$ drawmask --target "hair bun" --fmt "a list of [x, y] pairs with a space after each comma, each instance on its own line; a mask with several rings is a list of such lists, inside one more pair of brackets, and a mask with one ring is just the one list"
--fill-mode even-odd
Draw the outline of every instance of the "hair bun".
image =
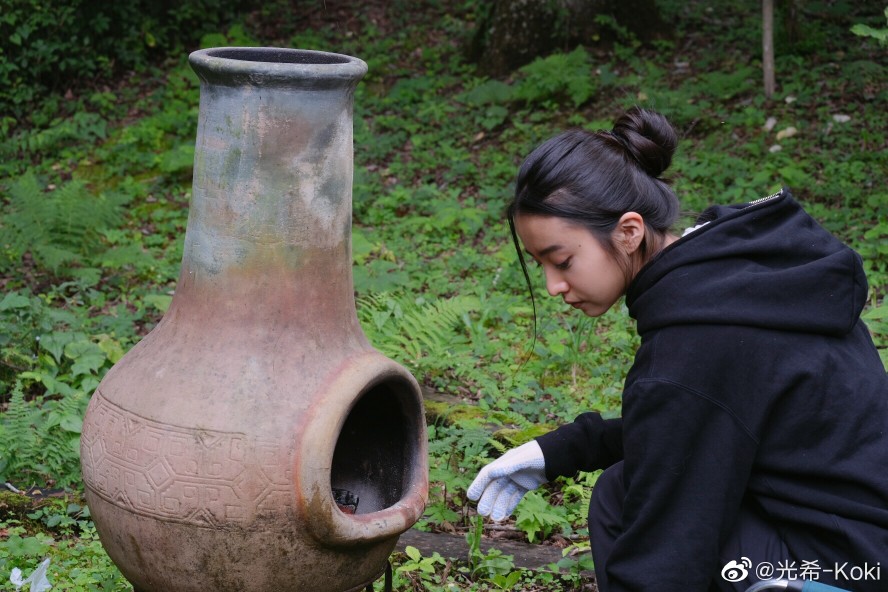
[[677, 133], [665, 117], [657, 112], [646, 110], [639, 107], [633, 107], [620, 117], [615, 123], [611, 133], [650, 177], [659, 177], [669, 166], [678, 143]]

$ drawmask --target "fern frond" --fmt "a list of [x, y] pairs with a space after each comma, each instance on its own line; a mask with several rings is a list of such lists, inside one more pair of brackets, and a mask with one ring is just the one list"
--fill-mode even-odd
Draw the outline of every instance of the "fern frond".
[[51, 192], [44, 192], [34, 174], [30, 172], [17, 179], [9, 189], [9, 212], [0, 218], [0, 227], [4, 237], [2, 248], [8, 264], [17, 264], [26, 252], [30, 252], [37, 264], [56, 273], [61, 269], [82, 262], [100, 252], [102, 246], [101, 230], [119, 226], [122, 221], [122, 207], [124, 200], [123, 196], [91, 193], [82, 181], [72, 181], [64, 184]]
[[8, 213], [0, 219], [0, 227], [3, 237], [3, 250], [12, 258], [19, 259], [27, 249], [29, 245], [42, 243], [47, 240], [48, 226], [46, 222], [52, 215], [51, 208], [47, 200], [43, 199], [43, 193], [34, 174], [29, 172], [16, 180], [9, 188], [9, 196]]
[[74, 265], [81, 261], [80, 255], [76, 252], [63, 247], [58, 247], [53, 244], [44, 244], [36, 243], [31, 251], [36, 261], [43, 267], [57, 273], [60, 269]]
[[459, 373], [461, 368], [471, 363], [471, 353], [465, 334], [464, 316], [478, 309], [479, 303], [475, 297], [459, 296], [430, 303], [418, 303], [405, 296], [397, 296], [389, 294], [375, 294], [358, 298], [358, 314], [369, 341], [383, 353], [410, 366], [420, 373], [449, 370]]
[[3, 472], [4, 476], [15, 473], [27, 464], [28, 454], [36, 449], [37, 438], [33, 428], [40, 420], [40, 411], [32, 404], [25, 401], [22, 384], [17, 380], [10, 395], [6, 410], [0, 417], [0, 458], [3, 462], [4, 468]]
[[2, 477], [20, 481], [25, 478], [26, 473], [39, 472], [44, 479], [51, 479], [59, 485], [66, 486], [79, 480], [79, 453], [78, 438], [79, 420], [83, 417], [88, 399], [85, 391], [75, 391], [69, 395], [58, 399], [26, 401], [20, 380], [13, 389], [6, 411], [0, 417], [0, 457], [3, 461]]

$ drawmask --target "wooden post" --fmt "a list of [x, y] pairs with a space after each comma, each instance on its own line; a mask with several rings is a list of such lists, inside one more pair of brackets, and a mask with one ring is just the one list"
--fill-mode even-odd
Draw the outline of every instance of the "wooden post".
[[776, 83], [775, 78], [774, 52], [773, 41], [773, 31], [774, 11], [773, 0], [763, 0], [763, 66], [765, 95], [769, 100], [774, 95]]

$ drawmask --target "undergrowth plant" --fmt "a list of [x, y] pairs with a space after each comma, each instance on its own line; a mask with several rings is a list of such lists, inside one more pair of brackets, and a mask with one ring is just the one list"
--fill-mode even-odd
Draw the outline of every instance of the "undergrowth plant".
[[0, 576], [5, 581], [4, 589], [13, 589], [8, 576], [16, 567], [26, 576], [33, 572], [41, 562], [48, 559], [50, 563], [46, 575], [53, 591], [78, 592], [131, 592], [132, 588], [109, 558], [101, 544], [94, 526], [80, 504], [63, 502], [69, 507], [63, 508], [44, 506], [23, 519], [0, 518], [0, 529], [5, 535], [0, 541]]
[[64, 396], [44, 402], [26, 401], [21, 384], [16, 384], [9, 396], [0, 426], [0, 481], [14, 480], [26, 488], [42, 482], [50, 475], [58, 485], [67, 486], [79, 483], [79, 436], [89, 394], [82, 390], [66, 392]]
[[2, 249], [4, 258], [0, 263], [0, 271], [8, 271], [21, 264], [25, 253], [29, 254], [36, 265], [56, 275], [76, 275], [75, 268], [91, 262], [103, 246], [101, 240], [103, 232], [117, 227], [123, 222], [123, 207], [130, 197], [123, 194], [91, 193], [83, 181], [71, 181], [59, 186], [42, 187], [35, 175], [28, 173], [11, 183], [6, 211], [0, 218], [0, 229], [3, 233]]
[[431, 384], [439, 383], [445, 379], [456, 380], [468, 373], [474, 362], [466, 335], [467, 317], [478, 309], [478, 300], [470, 296], [457, 296], [449, 299], [429, 302], [386, 293], [373, 293], [357, 298], [358, 314], [368, 339], [385, 354], [408, 366], [414, 374]]

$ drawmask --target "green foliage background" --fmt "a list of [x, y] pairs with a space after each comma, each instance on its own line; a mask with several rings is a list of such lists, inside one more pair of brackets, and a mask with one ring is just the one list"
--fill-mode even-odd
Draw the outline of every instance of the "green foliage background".
[[166, 0], [131, 0], [124, 2], [107, 2], [99, 0], [5, 0], [0, 11], [0, 113], [5, 115], [0, 125], [7, 128], [21, 119], [40, 121], [47, 111], [28, 113], [32, 107], [47, 98], [58, 104], [52, 93], [65, 91], [87, 80], [99, 80], [128, 70], [144, 68], [153, 60], [196, 43], [202, 35], [216, 30], [248, 6], [248, 0], [187, 0], [183, 2]]
[[[598, 320], [565, 312], [536, 282], [538, 326], [534, 342], [532, 308], [502, 214], [520, 161], [535, 145], [565, 127], [608, 128], [616, 115], [634, 103], [661, 110], [676, 124], [683, 138], [671, 172], [689, 221], [708, 204], [754, 200], [786, 184], [822, 224], [861, 253], [871, 282], [866, 318], [884, 360], [888, 351], [888, 194], [885, 187], [888, 88], [883, 48], [875, 37], [854, 35], [852, 25], [885, 26], [881, 10], [836, 2], [809, 3], [801, 37], [793, 43], [778, 29], [778, 96], [768, 103], [761, 92], [759, 13], [746, 7], [660, 0], [661, 11], [676, 28], [675, 37], [644, 48], [624, 32], [616, 45], [571, 48], [539, 59], [499, 81], [478, 76], [462, 56], [481, 4], [468, 0], [374, 3], [354, 7], [291, 5], [281, 0], [238, 14], [240, 4], [215, 0], [191, 1], [179, 12], [162, 3], [137, 12], [142, 3], [102, 4], [71, 0], [52, 19], [38, 0], [15, 0], [0, 23], [0, 61], [0, 101], [4, 101], [0, 154], [0, 482], [63, 488], [68, 499], [13, 513], [12, 502], [0, 501], [0, 579], [14, 566], [29, 572], [44, 555], [53, 557], [51, 576], [59, 590], [126, 590], [126, 584], [104, 555], [82, 502], [77, 445], [84, 408], [103, 374], [161, 319], [175, 288], [187, 219], [199, 87], [184, 58], [196, 46], [275, 45], [341, 52], [364, 58], [370, 71], [356, 91], [353, 256], [359, 318], [371, 342], [414, 372], [428, 393], [432, 498], [418, 527], [466, 534], [471, 554], [460, 564], [413, 550], [394, 556], [396, 587], [403, 590], [583, 589], [588, 555], [569, 556], [549, 574], [522, 572], [507, 555], [480, 552], [479, 540], [491, 527], [475, 519], [464, 492], [479, 467], [502, 452], [587, 410], [619, 413], [621, 385], [638, 340], [621, 304]], [[528, 497], [500, 533], [578, 551], [586, 550], [585, 511], [596, 474], [582, 474], [548, 485]], [[84, 73], [78, 84], [52, 76], [55, 71]], [[57, 23], [71, 23], [70, 33], [53, 36]], [[105, 16], [93, 21], [77, 17], [86, 9]], [[36, 68], [24, 78], [21, 63]]]

